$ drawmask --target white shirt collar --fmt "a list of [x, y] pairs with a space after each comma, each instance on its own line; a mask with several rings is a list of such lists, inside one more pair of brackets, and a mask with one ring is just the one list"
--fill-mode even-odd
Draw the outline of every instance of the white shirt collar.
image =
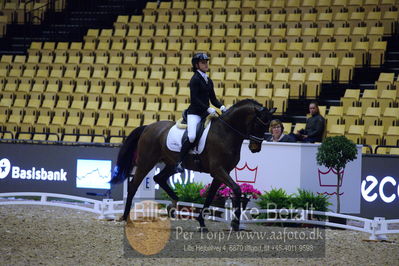
[[274, 142], [279, 142], [285, 135], [282, 133], [280, 137], [277, 141], [274, 140], [273, 135], [272, 138], [273, 143]]
[[206, 82], [207, 83], [208, 82], [208, 78], [207, 74], [198, 69], [197, 68], [197, 72], [201, 74], [201, 75], [204, 79]]

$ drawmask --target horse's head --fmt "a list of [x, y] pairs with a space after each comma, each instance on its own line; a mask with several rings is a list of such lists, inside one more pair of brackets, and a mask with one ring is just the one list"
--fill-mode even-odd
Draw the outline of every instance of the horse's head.
[[250, 99], [246, 99], [236, 103], [225, 113], [221, 116], [225, 118], [221, 121], [227, 120], [224, 123], [226, 124], [228, 129], [234, 132], [238, 135], [245, 139], [250, 139], [249, 148], [253, 153], [261, 151], [261, 145], [264, 138], [264, 133], [268, 130], [270, 122], [272, 118], [272, 114], [276, 111], [276, 108], [269, 109], [263, 106], [255, 100]]
[[249, 149], [254, 153], [260, 151], [262, 146], [262, 142], [264, 139], [264, 135], [267, 130], [268, 130], [269, 126], [269, 124], [272, 118], [272, 114], [276, 111], [276, 108], [269, 109], [265, 107], [257, 106], [255, 108], [255, 114], [249, 126], [248, 136], [250, 141], [249, 145]]

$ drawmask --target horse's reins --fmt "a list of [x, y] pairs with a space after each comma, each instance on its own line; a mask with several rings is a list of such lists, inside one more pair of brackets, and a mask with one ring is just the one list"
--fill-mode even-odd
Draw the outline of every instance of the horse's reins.
[[[244, 134], [238, 130], [233, 127], [228, 123], [222, 119], [221, 120], [221, 116], [219, 113], [215, 113], [217, 114], [217, 118], [236, 133], [245, 139], [248, 139], [255, 142], [262, 143], [264, 139], [265, 138], [262, 138], [255, 136], [251, 134]], [[257, 115], [256, 117], [257, 121], [261, 123], [263, 126], [267, 127], [267, 124], [262, 121]]]

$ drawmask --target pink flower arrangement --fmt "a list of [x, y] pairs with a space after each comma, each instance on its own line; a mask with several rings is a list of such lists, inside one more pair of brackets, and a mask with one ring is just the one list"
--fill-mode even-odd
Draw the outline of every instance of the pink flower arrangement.
[[253, 187], [251, 184], [245, 183], [241, 183], [243, 184], [240, 184], [241, 191], [243, 196], [249, 198], [257, 199], [261, 194], [261, 192]]
[[[256, 199], [261, 195], [261, 192], [253, 187], [251, 184], [245, 183], [239, 184], [240, 188], [241, 188], [242, 196], [251, 199], [251, 198]], [[218, 190], [215, 196], [215, 198], [225, 198], [232, 197], [233, 193], [232, 189], [231, 189], [223, 184], [222, 184], [220, 188]], [[200, 190], [200, 193], [201, 197], [206, 197], [210, 184], [204, 187], [206, 188]]]
[[[225, 194], [221, 192], [223, 191], [227, 188], [226, 185], [222, 184], [217, 191], [215, 196], [214, 199], [219, 199], [224, 198], [229, 196], [225, 196]], [[204, 198], [206, 198], [208, 193], [209, 187], [210, 189], [211, 184], [207, 184], [204, 188], [200, 190], [200, 196]]]

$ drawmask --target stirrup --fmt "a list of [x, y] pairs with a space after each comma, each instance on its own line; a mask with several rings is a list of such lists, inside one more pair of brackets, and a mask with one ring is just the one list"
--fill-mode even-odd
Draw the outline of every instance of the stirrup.
[[176, 171], [180, 173], [183, 173], [185, 169], [183, 168], [182, 163], [182, 162], [178, 163], [178, 165], [176, 167]]

